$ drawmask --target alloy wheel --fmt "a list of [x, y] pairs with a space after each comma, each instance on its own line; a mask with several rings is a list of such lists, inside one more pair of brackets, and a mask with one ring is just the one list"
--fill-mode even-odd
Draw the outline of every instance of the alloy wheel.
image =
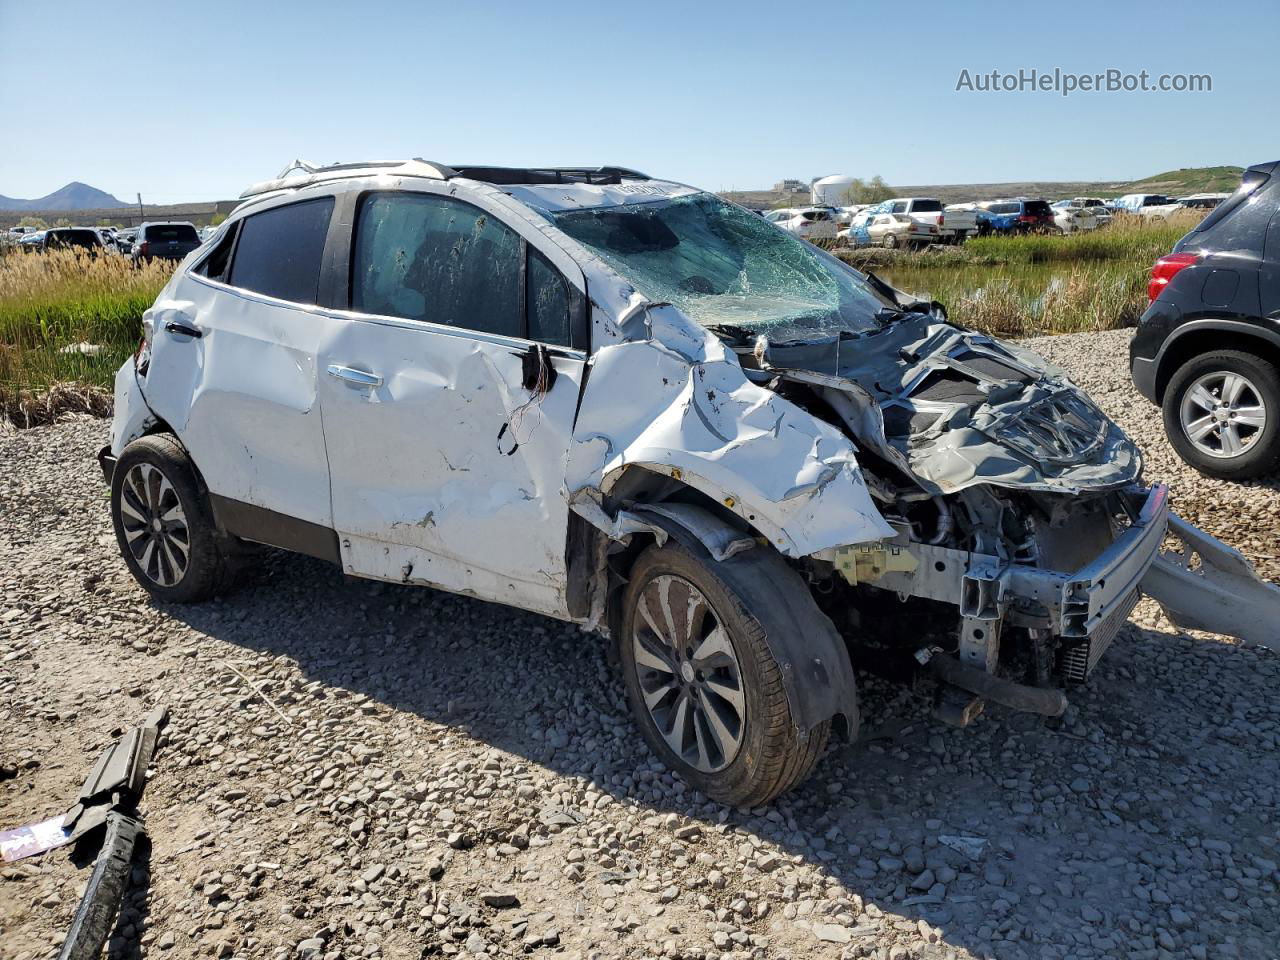
[[731, 640], [702, 592], [685, 578], [672, 575], [653, 577], [638, 597], [631, 638], [635, 667], [644, 703], [660, 735], [675, 754], [699, 772], [710, 773], [724, 769], [734, 760], [744, 740], [746, 707], [741, 667]]
[[1268, 414], [1260, 392], [1250, 380], [1238, 373], [1227, 371], [1214, 371], [1197, 378], [1183, 394], [1179, 412], [1182, 429], [1190, 442], [1202, 453], [1217, 458], [1233, 458], [1246, 453], [1265, 428]]
[[189, 562], [191, 538], [187, 517], [174, 487], [159, 469], [150, 463], [139, 463], [130, 468], [123, 481], [119, 499], [120, 518], [128, 548], [138, 566], [146, 577], [160, 586], [171, 587], [180, 582], [186, 574]]

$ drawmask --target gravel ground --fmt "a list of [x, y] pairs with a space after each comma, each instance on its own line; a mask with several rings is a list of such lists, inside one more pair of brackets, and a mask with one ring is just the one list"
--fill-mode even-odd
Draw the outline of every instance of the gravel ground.
[[[765, 810], [727, 810], [705, 802], [656, 765], [631, 727], [620, 684], [598, 643], [568, 626], [503, 607], [419, 589], [350, 582], [318, 561], [272, 553], [230, 598], [193, 608], [150, 604], [117, 557], [93, 452], [106, 438], [106, 422], [84, 419], [0, 437], [0, 826], [14, 826], [64, 810], [100, 749], [157, 702], [173, 708], [143, 805], [152, 841], [135, 862], [130, 892], [110, 946], [111, 956], [318, 958], [463, 956], [1017, 958], [1276, 957], [1279, 940], [1280, 657], [1217, 638], [1174, 633], [1146, 601], [1058, 728], [993, 707], [968, 731], [940, 726], [913, 694], [864, 677], [864, 737], [830, 753], [809, 783]], [[1032, 343], [1066, 367], [1148, 452], [1148, 477], [1170, 481], [1181, 513], [1242, 549], [1276, 580], [1280, 502], [1275, 485], [1233, 485], [1200, 479], [1173, 457], [1154, 412], [1127, 384], [1124, 332], [1054, 338]], [[63, 849], [0, 869], [0, 958], [49, 957], [61, 941], [89, 872]], [[953, 834], [984, 839], [975, 860], [942, 841]]]

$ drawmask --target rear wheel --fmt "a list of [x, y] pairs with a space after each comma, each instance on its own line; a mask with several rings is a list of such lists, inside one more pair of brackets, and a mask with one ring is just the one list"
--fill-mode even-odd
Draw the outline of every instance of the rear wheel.
[[1268, 474], [1280, 467], [1280, 372], [1274, 363], [1244, 351], [1224, 350], [1193, 358], [1175, 372], [1165, 392], [1162, 405], [1166, 431], [1175, 450], [1187, 463], [1209, 476], [1232, 480], [1248, 479]]
[[184, 603], [206, 600], [220, 592], [230, 580], [230, 568], [201, 485], [185, 451], [172, 436], [161, 434], [136, 439], [125, 448], [113, 472], [111, 495], [111, 513], [118, 544], [133, 577], [159, 601]]
[[736, 589], [729, 564], [770, 562], [764, 556], [721, 563], [670, 540], [663, 547], [650, 546], [634, 563], [622, 602], [619, 650], [631, 710], [649, 747], [686, 782], [713, 799], [726, 804], [752, 806], [768, 802], [806, 778], [825, 749], [831, 721], [824, 721], [803, 737], [798, 734], [779, 665], [770, 651], [765, 622], [778, 622], [761, 609], [795, 609], [795, 604], [813, 602], [801, 580], [777, 557], [779, 569], [762, 592]]
[[897, 236], [892, 233], [886, 233], [883, 242], [884, 246], [891, 249], [897, 247], [899, 242]]

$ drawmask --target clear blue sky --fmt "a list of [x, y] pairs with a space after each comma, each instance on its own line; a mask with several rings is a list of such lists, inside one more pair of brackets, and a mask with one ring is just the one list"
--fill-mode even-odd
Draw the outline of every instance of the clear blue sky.
[[[617, 163], [713, 189], [766, 187], [780, 178], [846, 173], [900, 184], [1130, 178], [1184, 166], [1262, 162], [1280, 157], [1274, 92], [1280, 4], [1270, 2], [938, 2], [786, 2], [695, 0], [633, 4], [458, 2], [279, 3], [233, 0], [147, 4], [68, 0], [0, 0], [0, 194], [35, 198], [78, 179], [130, 200], [140, 190], [149, 202], [225, 198], [276, 172], [295, 155], [316, 162], [420, 156], [445, 162], [517, 164]], [[960, 70], [1012, 72], [1031, 67], [1086, 72], [1106, 70], [1212, 74], [1212, 93], [956, 93]]]

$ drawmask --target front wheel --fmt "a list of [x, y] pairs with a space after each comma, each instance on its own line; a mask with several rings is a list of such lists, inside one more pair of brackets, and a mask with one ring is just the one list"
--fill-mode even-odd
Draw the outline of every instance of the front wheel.
[[158, 434], [136, 439], [123, 450], [114, 470], [111, 488], [111, 514], [119, 548], [134, 578], [159, 601], [186, 603], [206, 600], [220, 593], [230, 579], [230, 568], [201, 485], [186, 453], [173, 436]]
[[1269, 474], [1280, 467], [1280, 370], [1272, 362], [1243, 351], [1223, 350], [1194, 357], [1175, 372], [1164, 394], [1162, 407], [1166, 431], [1177, 453], [1194, 468], [1207, 475], [1227, 480], [1244, 480]]
[[777, 557], [777, 571], [770, 568], [767, 589], [747, 591], [734, 586], [733, 563], [767, 563], [774, 557], [737, 558], [721, 563], [670, 540], [663, 547], [649, 546], [633, 565], [621, 604], [620, 656], [630, 707], [649, 747], [684, 780], [710, 798], [729, 805], [752, 806], [766, 803], [806, 779], [821, 756], [830, 733], [829, 719], [801, 736], [797, 731], [780, 666], [771, 653], [765, 623], [779, 623], [767, 610], [795, 610], [797, 604], [814, 603], [802, 581]]

